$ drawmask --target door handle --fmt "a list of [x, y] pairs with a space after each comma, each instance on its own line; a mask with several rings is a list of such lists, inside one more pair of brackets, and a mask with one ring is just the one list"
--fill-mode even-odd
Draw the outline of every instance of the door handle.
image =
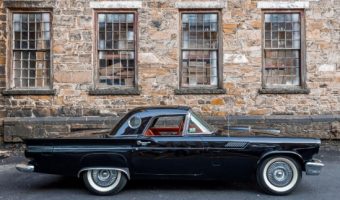
[[146, 146], [151, 143], [150, 141], [142, 142], [144, 141], [137, 140], [137, 145], [142, 146]]

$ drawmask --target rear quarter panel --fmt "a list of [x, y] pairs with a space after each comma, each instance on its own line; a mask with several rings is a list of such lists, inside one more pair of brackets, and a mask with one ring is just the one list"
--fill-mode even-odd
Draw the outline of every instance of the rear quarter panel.
[[127, 137], [123, 138], [104, 138], [100, 139], [96, 138], [86, 139], [43, 139], [26, 141], [27, 148], [26, 153], [26, 157], [32, 159], [32, 163], [36, 166], [37, 172], [53, 174], [57, 174], [71, 176], [76, 176], [81, 169], [91, 167], [129, 167], [129, 159], [132, 149], [132, 145], [135, 140]]

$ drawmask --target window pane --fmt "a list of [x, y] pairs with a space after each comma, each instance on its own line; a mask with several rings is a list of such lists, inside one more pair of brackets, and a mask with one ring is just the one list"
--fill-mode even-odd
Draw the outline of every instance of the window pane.
[[[284, 50], [265, 50], [265, 61], [264, 80], [268, 86], [283, 85], [299, 85], [300, 75], [299, 77], [300, 63], [300, 51]], [[298, 55], [297, 59], [293, 58]]]
[[292, 21], [295, 22], [299, 22], [300, 20], [300, 15], [298, 14], [292, 14]]
[[101, 23], [105, 22], [105, 14], [99, 14], [98, 17], [98, 22]]
[[45, 22], [50, 22], [50, 14], [48, 13], [43, 13], [42, 16], [42, 21]]
[[208, 13], [210, 14], [199, 13], [195, 14], [191, 13], [192, 14], [182, 14], [182, 43], [181, 41], [182, 47], [182, 86], [187, 87], [194, 86], [217, 86], [217, 81], [218, 74], [217, 65], [218, 57], [217, 59], [218, 51], [218, 17], [216, 13]]
[[122, 86], [133, 87], [134, 85], [134, 80], [135, 72], [134, 74], [135, 66], [134, 55], [134, 51], [126, 52], [128, 51], [99, 51], [99, 76], [100, 82], [105, 84], [101, 86], [110, 85]]
[[185, 117], [184, 115], [179, 115], [181, 116], [167, 116], [159, 117], [154, 121], [152, 126], [147, 130], [145, 134], [148, 136], [175, 136], [182, 135]]
[[203, 132], [196, 123], [195, 123], [191, 120], [190, 119], [189, 126], [187, 131], [189, 134], [198, 133], [203, 133]]
[[[39, 76], [42, 78], [49, 79], [50, 74], [50, 70], [46, 70], [47, 73], [42, 74], [41, 71], [45, 69], [49, 68], [50, 64], [50, 56], [49, 58], [50, 50], [50, 13], [15, 13], [13, 16], [13, 26], [14, 36], [13, 45], [15, 49], [13, 52], [13, 69], [15, 70], [14, 77], [14, 88], [46, 88], [49, 86], [49, 82], [41, 82], [35, 80]], [[42, 62], [37, 62], [37, 60], [45, 60]], [[40, 40], [45, 38], [45, 41]]]
[[[106, 17], [106, 22], [109, 23], [113, 23], [114, 19], [113, 21], [113, 14], [107, 14]], [[103, 22], [104, 22], [104, 21], [103, 20]]]
[[13, 14], [13, 22], [20, 22], [21, 20], [21, 15], [19, 14]]
[[[300, 37], [301, 34], [300, 29], [301, 26], [300, 21], [300, 13], [273, 13], [271, 14], [265, 14], [265, 20], [264, 27], [266, 31], [265, 33], [264, 44], [264, 81], [267, 86], [284, 85], [300, 85], [300, 42], [301, 44]], [[298, 50], [291, 50], [296, 49]]]
[[110, 86], [129, 87], [134, 87], [135, 73], [135, 44], [134, 37], [135, 33], [134, 14], [99, 14], [98, 17], [99, 28], [98, 33], [98, 61], [99, 78], [98, 83], [101, 88]]
[[128, 14], [126, 18], [127, 19], [126, 22], [129, 23], [133, 23], [134, 21], [134, 15], [132, 14]]
[[182, 73], [188, 74], [182, 78], [183, 85], [188, 86], [210, 85], [217, 86], [217, 75], [218, 77], [217, 70], [217, 51], [183, 51], [182, 56]]

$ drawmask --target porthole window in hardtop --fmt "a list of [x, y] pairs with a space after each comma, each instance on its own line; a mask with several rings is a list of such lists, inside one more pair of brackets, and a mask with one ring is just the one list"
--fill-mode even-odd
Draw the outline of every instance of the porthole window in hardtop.
[[134, 115], [122, 118], [121, 120], [114, 129], [112, 134], [117, 135], [135, 135], [142, 134], [149, 121], [151, 118], [152, 117], [143, 116], [139, 114], [134, 114]]
[[133, 129], [137, 129], [141, 124], [141, 120], [140, 116], [136, 115], [134, 116], [133, 116], [129, 119], [128, 123], [129, 127]]
[[183, 131], [183, 128], [185, 120], [185, 115], [177, 115], [175, 116], [160, 116], [154, 119], [154, 120], [147, 131], [146, 129], [145, 135], [148, 136], [181, 136]]

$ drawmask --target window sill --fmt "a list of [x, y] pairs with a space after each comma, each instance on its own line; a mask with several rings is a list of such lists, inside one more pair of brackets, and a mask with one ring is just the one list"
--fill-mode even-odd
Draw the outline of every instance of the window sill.
[[131, 88], [127, 89], [92, 89], [89, 91], [89, 95], [140, 95], [140, 91], [138, 89], [134, 88]]
[[190, 94], [195, 95], [206, 94], [210, 95], [209, 94], [213, 95], [214, 94], [226, 94], [226, 90], [225, 89], [217, 88], [179, 88], [181, 89], [177, 89], [174, 91], [175, 95], [185, 95]]
[[6, 90], [2, 91], [2, 93], [4, 96], [19, 95], [55, 95], [56, 91], [52, 89], [42, 90], [16, 90], [12, 89], [14, 90]]
[[310, 89], [306, 88], [305, 89], [301, 88], [262, 88], [264, 89], [259, 89], [259, 94], [308, 94], [310, 93]]

